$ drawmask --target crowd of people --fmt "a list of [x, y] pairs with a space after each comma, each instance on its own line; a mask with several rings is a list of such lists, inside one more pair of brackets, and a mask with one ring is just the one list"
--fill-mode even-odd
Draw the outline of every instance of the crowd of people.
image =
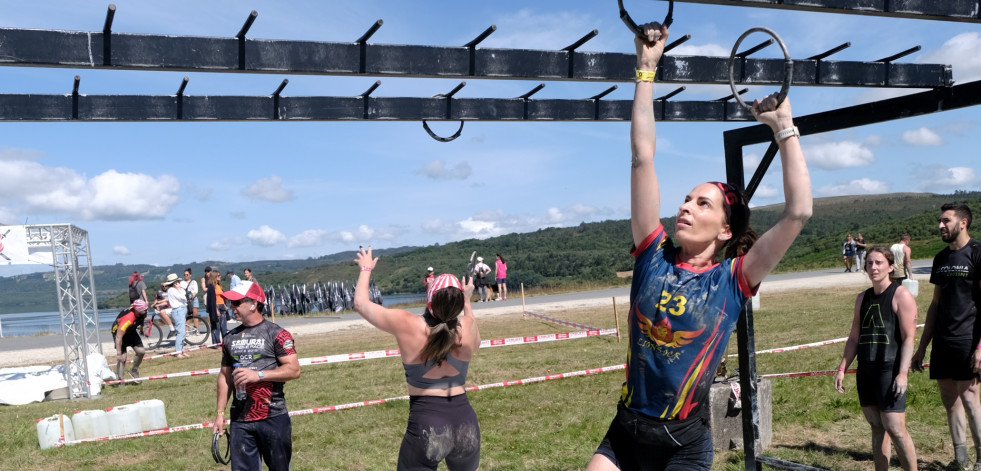
[[[753, 102], [751, 115], [772, 130], [780, 154], [785, 204], [780, 220], [760, 236], [750, 226], [750, 205], [740, 189], [713, 180], [694, 186], [679, 205], [672, 238], [661, 224], [660, 178], [655, 170], [656, 139], [652, 83], [668, 37], [667, 27], [654, 23], [642, 26], [644, 36], [635, 38], [637, 76], [630, 124], [631, 228], [634, 263], [630, 300], [626, 377], [618, 398], [616, 412], [588, 464], [587, 470], [710, 470], [714, 446], [709, 428], [709, 389], [742, 308], [788, 250], [812, 214], [811, 183], [789, 101], [772, 95]], [[906, 399], [910, 371], [923, 369], [927, 348], [932, 345], [929, 378], [936, 380], [946, 409], [956, 468], [981, 470], [981, 409], [978, 374], [981, 369], [981, 323], [976, 321], [981, 292], [981, 245], [968, 235], [972, 217], [969, 207], [955, 203], [942, 206], [937, 228], [947, 247], [934, 258], [930, 280], [935, 286], [919, 345], [915, 347], [916, 301], [900, 281], [912, 275], [908, 233], [890, 247], [868, 244], [861, 234], [847, 237], [841, 253], [846, 272], [863, 270], [873, 285], [855, 298], [852, 326], [833, 383], [843, 393], [846, 368], [857, 359], [856, 387], [862, 411], [871, 428], [875, 470], [887, 470], [893, 447], [904, 470], [917, 469], [916, 449], [906, 427]], [[427, 303], [421, 316], [375, 303], [368, 292], [372, 273], [379, 263], [370, 246], [359, 250], [354, 261], [360, 269], [352, 306], [369, 324], [393, 336], [398, 344], [410, 399], [407, 425], [397, 454], [398, 470], [436, 469], [440, 462], [453, 471], [479, 468], [482, 431], [465, 389], [469, 367], [481, 342], [471, 303], [491, 301], [490, 287], [496, 287], [494, 300], [507, 300], [507, 262], [497, 252], [494, 273], [481, 256], [463, 279], [428, 268], [423, 278]], [[248, 270], [245, 281], [228, 271], [229, 289], [223, 291], [217, 270], [207, 269], [199, 290], [188, 268], [182, 281], [173, 273], [161, 285], [164, 292], [154, 307], [167, 305], [180, 352], [185, 311], [198, 309], [197, 294], [203, 290], [206, 310], [216, 326], [230, 311], [241, 324], [232, 330], [217, 329], [214, 341], [222, 350], [213, 433], [225, 434], [225, 410], [230, 400], [230, 450], [233, 470], [289, 469], [292, 455], [291, 424], [285, 401], [284, 383], [298, 378], [301, 371], [292, 335], [264, 317], [268, 297]], [[114, 327], [119, 374], [123, 373], [127, 346], [137, 356], [130, 374], [137, 374], [143, 349], [130, 330], [147, 313], [146, 286], [136, 272], [130, 281], [132, 305], [120, 314]], [[973, 466], [967, 452], [966, 430], [970, 427], [978, 459]]]

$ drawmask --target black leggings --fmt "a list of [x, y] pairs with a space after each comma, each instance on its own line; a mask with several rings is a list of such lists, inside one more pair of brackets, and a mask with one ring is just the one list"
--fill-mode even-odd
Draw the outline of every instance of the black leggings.
[[476, 415], [465, 394], [447, 397], [427, 396], [410, 396], [410, 411], [407, 429], [400, 448], [397, 467], [398, 471], [423, 470], [436, 470], [438, 463], [445, 459], [447, 468], [452, 471], [462, 470], [469, 471], [477, 469], [480, 457], [480, 431]]

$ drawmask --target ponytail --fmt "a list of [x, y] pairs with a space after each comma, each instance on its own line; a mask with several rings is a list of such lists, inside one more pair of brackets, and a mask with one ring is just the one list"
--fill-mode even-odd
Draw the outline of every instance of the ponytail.
[[424, 362], [433, 362], [439, 365], [445, 361], [451, 350], [456, 344], [460, 335], [458, 331], [459, 323], [458, 316], [463, 309], [464, 302], [462, 290], [455, 287], [447, 287], [433, 293], [432, 306], [424, 312], [424, 319], [430, 327], [430, 333], [420, 354], [420, 359]]

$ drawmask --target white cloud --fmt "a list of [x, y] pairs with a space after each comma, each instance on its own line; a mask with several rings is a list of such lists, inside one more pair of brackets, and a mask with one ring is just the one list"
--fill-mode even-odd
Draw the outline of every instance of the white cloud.
[[290, 237], [287, 242], [287, 248], [295, 248], [314, 247], [322, 245], [329, 232], [322, 229], [308, 229]]
[[685, 43], [671, 50], [671, 56], [721, 56], [728, 57], [731, 52], [731, 48], [726, 48], [716, 44], [692, 45]]
[[69, 217], [87, 220], [134, 220], [163, 218], [179, 200], [180, 184], [176, 178], [167, 174], [157, 177], [136, 173], [120, 173], [115, 170], [109, 170], [90, 179], [66, 167], [52, 167], [28, 160], [6, 160], [4, 166], [5, 185], [0, 185], [0, 198], [22, 202], [28, 210], [55, 213], [67, 213]]
[[130, 254], [130, 250], [126, 246], [120, 245], [115, 245], [112, 249], [113, 254], [120, 255], [128, 255]]
[[885, 182], [866, 178], [861, 178], [830, 185], [826, 185], [818, 188], [817, 193], [823, 196], [835, 196], [864, 194], [878, 194], [888, 192], [888, 186]]
[[863, 141], [866, 146], [872, 147], [876, 147], [881, 145], [883, 141], [882, 137], [876, 134], [872, 134], [865, 137], [864, 141]]
[[271, 246], [286, 240], [286, 236], [278, 230], [274, 229], [267, 225], [263, 225], [256, 229], [248, 230], [247, 237], [252, 244], [266, 247]]
[[432, 179], [439, 180], [466, 180], [472, 173], [472, 169], [469, 163], [465, 162], [460, 162], [451, 168], [447, 166], [447, 164], [440, 160], [433, 160], [414, 172]]
[[902, 135], [902, 139], [905, 143], [916, 146], [938, 146], [944, 143], [943, 139], [935, 132], [925, 127], [919, 127], [921, 128], [905, 131]]
[[458, 223], [458, 224], [462, 232], [467, 233], [472, 237], [480, 239], [500, 235], [501, 232], [494, 221], [481, 220], [470, 217]]
[[863, 144], [852, 141], [839, 141], [808, 145], [805, 149], [805, 155], [809, 165], [818, 168], [829, 170], [870, 165], [875, 160], [873, 152]]
[[221, 251], [227, 250], [234, 246], [242, 245], [243, 241], [242, 237], [227, 237], [220, 240], [211, 243], [208, 247], [210, 250]]
[[6, 207], [0, 206], [0, 224], [11, 225], [15, 224], [18, 220], [16, 213], [12, 210]]
[[953, 77], [957, 83], [964, 83], [981, 78], [981, 54], [977, 53], [981, 50], [981, 37], [978, 32], [969, 32], [959, 34], [946, 41], [938, 50], [925, 52], [918, 57], [916, 62], [925, 63], [939, 63], [952, 65]]
[[760, 184], [757, 188], [754, 194], [753, 198], [773, 198], [779, 195], [779, 189], [773, 186], [764, 184]]
[[929, 189], [932, 191], [943, 191], [947, 192], [965, 187], [979, 184], [981, 181], [975, 173], [974, 169], [967, 167], [953, 167], [947, 168], [940, 165], [933, 165], [923, 168], [916, 169], [913, 176], [914, 180], [920, 183], [922, 189]]
[[282, 180], [278, 175], [273, 175], [267, 178], [262, 178], [253, 183], [243, 190], [242, 194], [250, 198], [259, 199], [275, 203], [290, 201], [294, 199], [293, 192], [282, 187]]

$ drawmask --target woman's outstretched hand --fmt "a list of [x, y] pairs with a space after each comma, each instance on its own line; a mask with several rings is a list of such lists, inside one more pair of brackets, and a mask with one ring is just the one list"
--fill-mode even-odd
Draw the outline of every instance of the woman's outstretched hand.
[[355, 259], [354, 260], [364, 272], [373, 269], [378, 260], [378, 257], [372, 258], [372, 249], [370, 245], [368, 248], [360, 247]]
[[635, 43], [637, 54], [637, 69], [642, 70], [651, 71], [655, 70], [664, 50], [666, 40], [668, 36], [668, 28], [657, 22], [653, 22], [639, 26], [644, 32], [645, 37], [642, 38], [635, 35]]
[[789, 97], [786, 98], [777, 106], [777, 94], [775, 93], [754, 101], [751, 111], [754, 117], [761, 123], [766, 124], [772, 128], [775, 132], [786, 128], [792, 126], [792, 112]]

